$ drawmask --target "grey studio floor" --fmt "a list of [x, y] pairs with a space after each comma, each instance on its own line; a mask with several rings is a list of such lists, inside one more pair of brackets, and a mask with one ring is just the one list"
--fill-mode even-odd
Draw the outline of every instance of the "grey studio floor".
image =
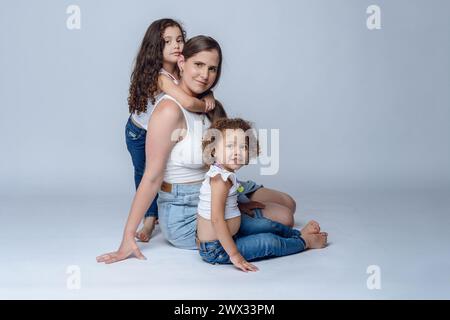
[[[312, 250], [286, 257], [257, 262], [260, 272], [246, 274], [229, 265], [209, 265], [201, 261], [197, 252], [177, 249], [166, 243], [158, 227], [150, 244], [140, 244], [147, 261], [132, 259], [110, 265], [97, 264], [95, 259], [97, 255], [117, 248], [130, 202], [129, 196], [51, 196], [5, 197], [1, 198], [2, 218], [0, 237], [2, 251], [0, 257], [0, 298], [7, 299], [267, 299], [450, 299], [450, 232], [450, 198], [448, 189], [422, 190], [416, 188], [412, 190], [401, 189], [342, 192], [304, 192], [294, 195], [297, 202], [296, 226], [300, 228], [307, 220], [316, 219], [329, 234], [330, 246], [321, 250]], [[379, 266], [379, 289], [369, 289], [367, 283], [368, 275], [367, 268], [372, 265]], [[68, 268], [74, 265], [79, 267], [79, 288], [67, 288]]]

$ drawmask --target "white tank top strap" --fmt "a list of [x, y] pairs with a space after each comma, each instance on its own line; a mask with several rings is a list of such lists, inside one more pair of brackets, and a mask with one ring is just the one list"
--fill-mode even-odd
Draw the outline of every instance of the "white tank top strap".
[[178, 80], [170, 73], [164, 69], [162, 67], [159, 72], [159, 74], [162, 74], [167, 76], [171, 79], [177, 84], [178, 84]]

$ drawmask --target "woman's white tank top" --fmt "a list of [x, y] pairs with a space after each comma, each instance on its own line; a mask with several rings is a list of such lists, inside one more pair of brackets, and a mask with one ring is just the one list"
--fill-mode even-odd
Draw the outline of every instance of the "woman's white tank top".
[[171, 183], [183, 183], [203, 180], [208, 169], [203, 162], [202, 151], [202, 140], [204, 132], [209, 128], [211, 123], [204, 113], [203, 114], [191, 112], [183, 108], [179, 102], [169, 95], [165, 94], [159, 100], [155, 102], [155, 106], [151, 113], [155, 110], [160, 102], [166, 99], [174, 101], [179, 107], [185, 118], [187, 130], [186, 134], [183, 139], [175, 144], [168, 159], [164, 175], [164, 181]]

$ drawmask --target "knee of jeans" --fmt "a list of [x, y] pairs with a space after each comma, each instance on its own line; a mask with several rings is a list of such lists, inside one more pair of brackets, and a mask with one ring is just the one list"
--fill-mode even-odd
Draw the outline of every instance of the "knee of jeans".
[[263, 242], [264, 242], [266, 249], [268, 252], [269, 253], [273, 247], [274, 249], [280, 245], [280, 241], [279, 237], [272, 233], [261, 234], [264, 238]]

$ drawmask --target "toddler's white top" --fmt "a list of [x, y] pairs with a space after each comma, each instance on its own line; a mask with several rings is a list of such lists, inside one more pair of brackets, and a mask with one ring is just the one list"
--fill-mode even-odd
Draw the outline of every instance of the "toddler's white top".
[[206, 173], [205, 178], [200, 189], [200, 193], [198, 207], [198, 214], [202, 217], [209, 220], [211, 219], [211, 191], [210, 178], [215, 176], [220, 175], [224, 182], [225, 181], [229, 180], [233, 183], [229, 191], [228, 196], [226, 200], [225, 213], [225, 220], [240, 216], [237, 199], [238, 195], [238, 190], [240, 186], [237, 180], [235, 173], [231, 172], [220, 166], [216, 164], [212, 164], [208, 172]]

